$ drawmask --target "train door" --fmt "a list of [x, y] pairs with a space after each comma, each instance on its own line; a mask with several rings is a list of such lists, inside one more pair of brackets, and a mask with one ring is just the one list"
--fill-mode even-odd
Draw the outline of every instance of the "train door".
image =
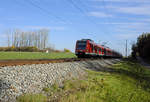
[[94, 46], [94, 54], [97, 55], [97, 48], [98, 47]]
[[99, 55], [101, 55], [101, 48], [99, 48]]
[[92, 47], [92, 53], [95, 53], [95, 49], [93, 44]]
[[86, 50], [87, 53], [89, 53], [90, 45], [89, 41], [87, 41]]
[[104, 56], [106, 56], [106, 52], [107, 54], [106, 49], [106, 48], [104, 48]]
[[101, 48], [101, 54], [104, 55], [104, 50], [105, 49]]
[[90, 44], [90, 53], [92, 53], [92, 44]]
[[98, 56], [99, 54], [99, 48], [97, 48], [97, 52], [96, 52]]
[[100, 48], [100, 50], [99, 54], [102, 55], [102, 48]]

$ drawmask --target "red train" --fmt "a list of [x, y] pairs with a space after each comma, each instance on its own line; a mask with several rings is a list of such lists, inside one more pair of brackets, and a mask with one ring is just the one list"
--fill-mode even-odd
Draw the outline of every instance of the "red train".
[[117, 58], [121, 58], [122, 56], [121, 54], [115, 51], [110, 49], [110, 48], [102, 46], [98, 44], [94, 43], [94, 41], [90, 39], [84, 39], [80, 40], [77, 40], [76, 44], [75, 53], [78, 57], [78, 58], [89, 57], [110, 57]]

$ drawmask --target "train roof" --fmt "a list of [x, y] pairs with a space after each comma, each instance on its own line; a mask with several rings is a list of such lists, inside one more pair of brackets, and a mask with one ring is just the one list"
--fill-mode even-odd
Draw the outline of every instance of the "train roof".
[[88, 41], [95, 42], [93, 40], [89, 39], [81, 39], [81, 41], [85, 41], [90, 40]]

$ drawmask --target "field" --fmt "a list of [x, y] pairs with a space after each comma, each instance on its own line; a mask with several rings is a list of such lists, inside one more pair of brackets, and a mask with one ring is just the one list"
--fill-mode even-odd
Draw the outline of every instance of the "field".
[[67, 58], [75, 58], [76, 57], [75, 54], [72, 53], [58, 52], [45, 53], [41, 52], [0, 52], [0, 60], [5, 60], [12, 59], [10, 60], [21, 59], [52, 59]]
[[[40, 94], [39, 95], [39, 100], [45, 100], [42, 102], [47, 102], [47, 100], [52, 100], [49, 102], [150, 102], [150, 70], [147, 69], [136, 62], [130, 61], [122, 61], [108, 68], [111, 70], [107, 70], [103, 72], [95, 71], [87, 71], [88, 75], [86, 78], [82, 79], [75, 79], [64, 82], [64, 86], [60, 88], [59, 88], [57, 84], [56, 84], [49, 88], [45, 87], [43, 91], [51, 96], [46, 97], [44, 95]], [[33, 97], [38, 96], [36, 95], [32, 95], [26, 94], [17, 98], [18, 102], [41, 102], [35, 99], [38, 99]], [[57, 97], [55, 96], [60, 96], [58, 97], [53, 99], [53, 97]]]

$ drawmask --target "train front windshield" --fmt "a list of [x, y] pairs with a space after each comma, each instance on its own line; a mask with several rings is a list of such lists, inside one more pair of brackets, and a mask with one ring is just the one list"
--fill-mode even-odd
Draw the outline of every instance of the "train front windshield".
[[77, 44], [77, 50], [82, 50], [86, 49], [86, 47], [87, 41], [78, 41]]

